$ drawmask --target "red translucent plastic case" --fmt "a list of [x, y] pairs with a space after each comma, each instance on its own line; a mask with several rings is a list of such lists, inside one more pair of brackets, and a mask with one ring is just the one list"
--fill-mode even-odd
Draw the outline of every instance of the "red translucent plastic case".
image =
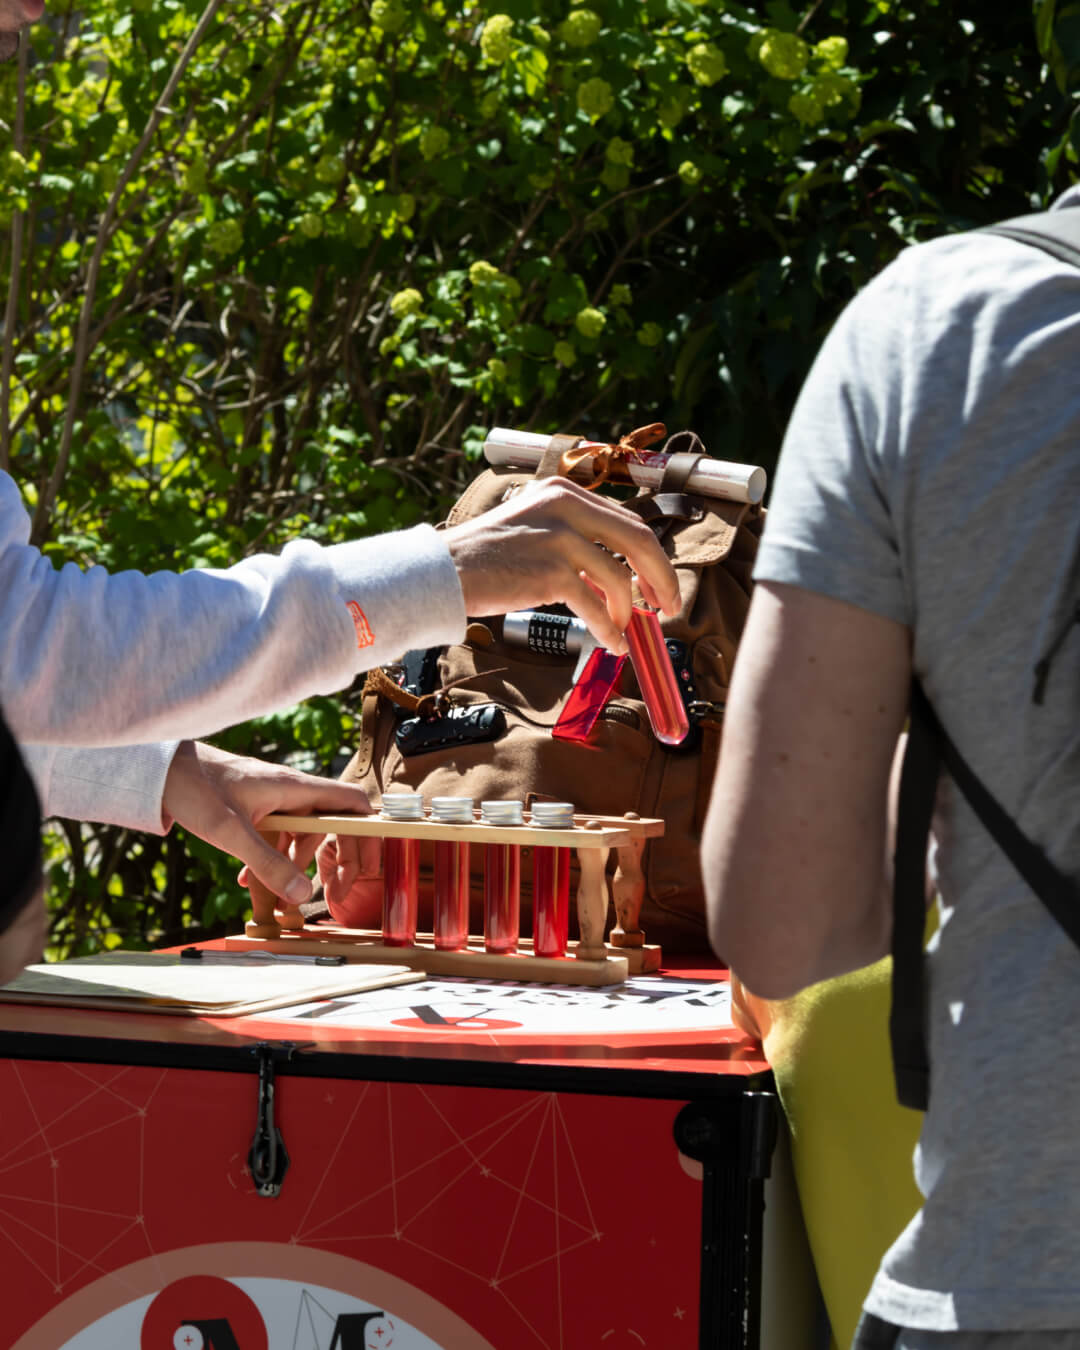
[[617, 686], [626, 657], [615, 655], [601, 647], [595, 647], [591, 654], [552, 730], [553, 737], [567, 740], [587, 741], [601, 711]]

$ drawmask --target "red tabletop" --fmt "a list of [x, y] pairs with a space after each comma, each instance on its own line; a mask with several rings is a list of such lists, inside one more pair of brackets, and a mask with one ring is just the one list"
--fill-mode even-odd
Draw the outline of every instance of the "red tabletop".
[[91, 1041], [119, 1053], [118, 1041], [151, 1047], [174, 1047], [188, 1063], [191, 1053], [247, 1050], [261, 1041], [302, 1043], [313, 1057], [337, 1056], [434, 1061], [459, 1064], [591, 1068], [651, 1075], [752, 1076], [768, 1070], [760, 1046], [730, 1024], [728, 972], [699, 958], [669, 958], [658, 974], [632, 978], [626, 985], [589, 989], [427, 976], [419, 983], [245, 1017], [181, 1016], [143, 1012], [112, 1012], [0, 1002], [0, 1056], [26, 1038], [70, 1038], [73, 1057], [83, 1057]]

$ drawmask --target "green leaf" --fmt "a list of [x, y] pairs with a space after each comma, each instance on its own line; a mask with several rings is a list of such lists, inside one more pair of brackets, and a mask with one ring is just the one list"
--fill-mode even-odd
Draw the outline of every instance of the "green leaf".
[[545, 86], [549, 67], [548, 57], [537, 47], [521, 47], [514, 57], [514, 64], [522, 79], [525, 95], [531, 99]]
[[1056, 0], [1033, 0], [1033, 12], [1035, 24], [1035, 35], [1037, 48], [1044, 58], [1049, 58], [1053, 41], [1053, 35]]

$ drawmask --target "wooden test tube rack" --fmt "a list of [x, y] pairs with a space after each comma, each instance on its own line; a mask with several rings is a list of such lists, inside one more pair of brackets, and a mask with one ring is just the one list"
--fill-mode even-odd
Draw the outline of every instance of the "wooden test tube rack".
[[[579, 854], [580, 880], [576, 897], [580, 940], [569, 945], [567, 957], [533, 956], [531, 939], [522, 939], [515, 953], [485, 952], [482, 937], [470, 937], [466, 947], [456, 951], [436, 949], [431, 935], [418, 934], [413, 946], [385, 945], [381, 933], [324, 924], [305, 928], [299, 909], [283, 906], [276, 896], [257, 883], [252, 884], [253, 917], [245, 936], [225, 939], [226, 950], [296, 951], [298, 944], [321, 955], [344, 955], [348, 960], [402, 965], [431, 974], [596, 986], [619, 983], [633, 973], [658, 969], [661, 949], [647, 944], [638, 923], [645, 888], [639, 861], [647, 839], [663, 834], [663, 820], [627, 817], [574, 816], [574, 828], [548, 829], [529, 825], [495, 826], [484, 823], [456, 824], [433, 820], [393, 821], [379, 816], [282, 815], [264, 817], [258, 828], [271, 841], [281, 832], [330, 834], [573, 849]], [[612, 883], [617, 922], [606, 943], [604, 931], [608, 906], [607, 860], [611, 848], [617, 849], [619, 864]]]

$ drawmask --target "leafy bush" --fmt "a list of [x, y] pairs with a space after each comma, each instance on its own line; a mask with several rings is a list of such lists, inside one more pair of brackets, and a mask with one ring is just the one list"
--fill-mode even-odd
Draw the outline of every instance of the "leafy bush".
[[[1080, 62], [1080, 5], [1037, 0], [1034, 14], [954, 0], [818, 0], [799, 15], [784, 2], [744, 5], [678, 0], [494, 0], [484, 5], [406, 0], [210, 3], [166, 0], [82, 0], [35, 28], [24, 91], [14, 68], [0, 73], [0, 113], [9, 127], [0, 275], [9, 275], [0, 392], [0, 462], [22, 483], [34, 516], [34, 537], [52, 557], [144, 568], [221, 565], [299, 534], [329, 542], [439, 516], [461, 484], [490, 424], [576, 429], [603, 437], [653, 419], [697, 427], [717, 454], [771, 464], [796, 390], [823, 334], [845, 300], [907, 241], [1024, 211], [1075, 179], [1080, 130], [1074, 91]], [[193, 839], [136, 839], [121, 830], [64, 827], [50, 865], [56, 942], [64, 951], [235, 921], [245, 905], [229, 863]], [[273, 757], [303, 753], [324, 768], [353, 733], [348, 695], [233, 730], [223, 742]]]

